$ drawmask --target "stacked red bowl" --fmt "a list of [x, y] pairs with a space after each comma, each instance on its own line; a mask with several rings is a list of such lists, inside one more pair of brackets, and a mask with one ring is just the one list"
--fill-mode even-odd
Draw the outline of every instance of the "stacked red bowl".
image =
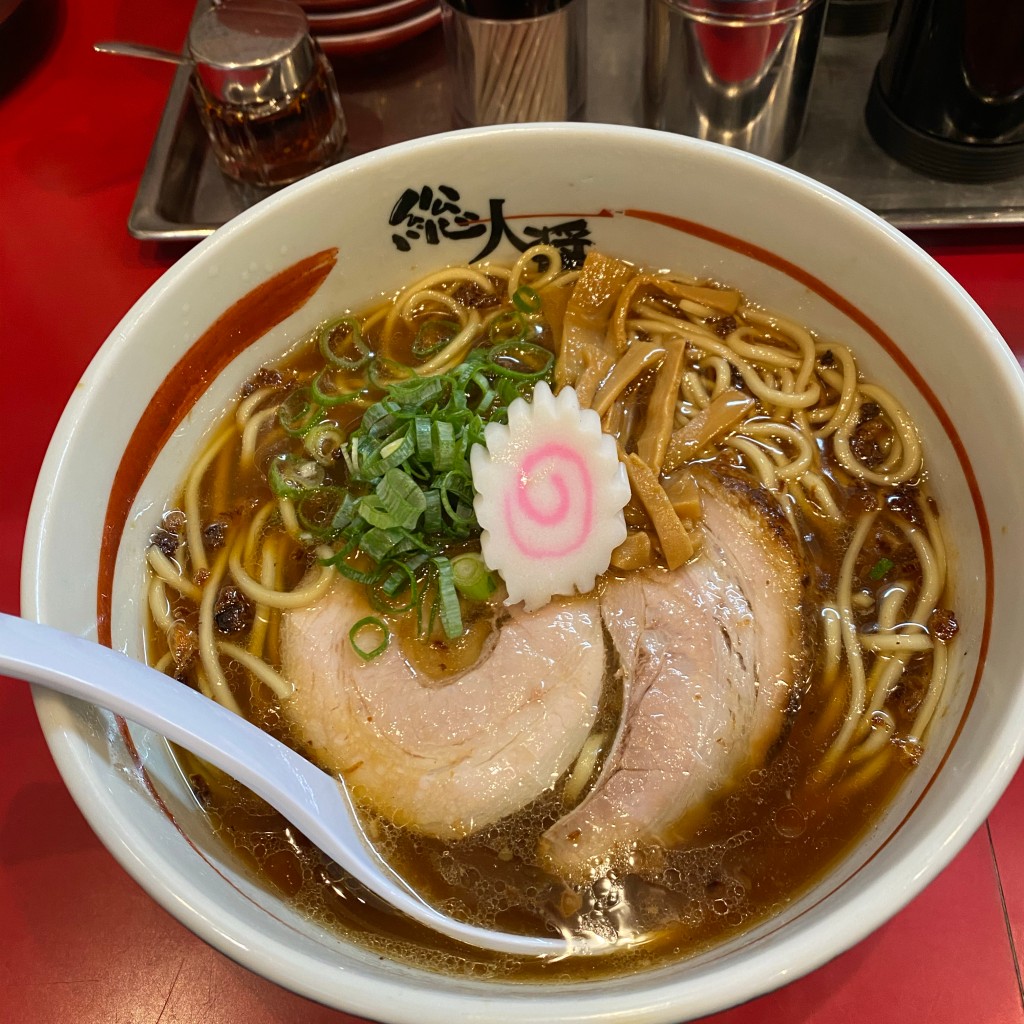
[[438, 24], [440, 16], [437, 0], [333, 0], [299, 0], [299, 4], [305, 11], [309, 20], [311, 32], [325, 52], [333, 56], [365, 54], [388, 48], [415, 37]]

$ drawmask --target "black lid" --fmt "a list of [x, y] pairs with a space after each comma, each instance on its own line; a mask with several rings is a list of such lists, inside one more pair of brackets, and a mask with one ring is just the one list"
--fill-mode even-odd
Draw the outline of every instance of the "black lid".
[[970, 183], [979, 183], [1003, 180], [1024, 174], [1024, 141], [1000, 144], [955, 141], [928, 134], [908, 124], [897, 115], [885, 99], [876, 70], [870, 91], [865, 113], [866, 124], [876, 143], [893, 158], [914, 170], [934, 178]]

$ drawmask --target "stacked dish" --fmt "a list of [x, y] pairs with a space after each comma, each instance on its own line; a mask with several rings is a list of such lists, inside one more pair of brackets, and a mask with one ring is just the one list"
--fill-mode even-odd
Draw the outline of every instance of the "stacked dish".
[[439, 23], [441, 14], [436, 0], [314, 0], [300, 0], [299, 4], [305, 11], [309, 20], [311, 33], [326, 53], [333, 56], [346, 56], [370, 53], [397, 45], [421, 34]]

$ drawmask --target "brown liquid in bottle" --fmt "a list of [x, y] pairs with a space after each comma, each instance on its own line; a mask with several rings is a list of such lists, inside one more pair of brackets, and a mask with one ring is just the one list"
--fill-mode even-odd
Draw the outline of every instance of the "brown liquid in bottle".
[[345, 124], [331, 69], [322, 53], [312, 76], [299, 92], [283, 99], [254, 104], [234, 105], [215, 98], [194, 78], [196, 101], [222, 171], [230, 177], [248, 184], [266, 187], [289, 184], [330, 163], [338, 154], [345, 139]]

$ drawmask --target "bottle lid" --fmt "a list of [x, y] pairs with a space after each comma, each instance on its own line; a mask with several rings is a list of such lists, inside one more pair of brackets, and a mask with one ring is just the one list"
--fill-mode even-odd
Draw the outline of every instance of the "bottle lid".
[[300, 90], [315, 70], [317, 58], [316, 49], [308, 30], [308, 22], [302, 9], [287, 0], [224, 0], [198, 14], [188, 35], [188, 50], [195, 64], [195, 73], [203, 87], [216, 100], [238, 106], [284, 100]]
[[1000, 144], [967, 142], [935, 136], [908, 123], [893, 109], [885, 97], [877, 70], [875, 71], [865, 110], [865, 121], [870, 134], [879, 147], [894, 159], [916, 171], [936, 179], [969, 183], [983, 183], [1001, 181], [1024, 174], [1024, 140]]

